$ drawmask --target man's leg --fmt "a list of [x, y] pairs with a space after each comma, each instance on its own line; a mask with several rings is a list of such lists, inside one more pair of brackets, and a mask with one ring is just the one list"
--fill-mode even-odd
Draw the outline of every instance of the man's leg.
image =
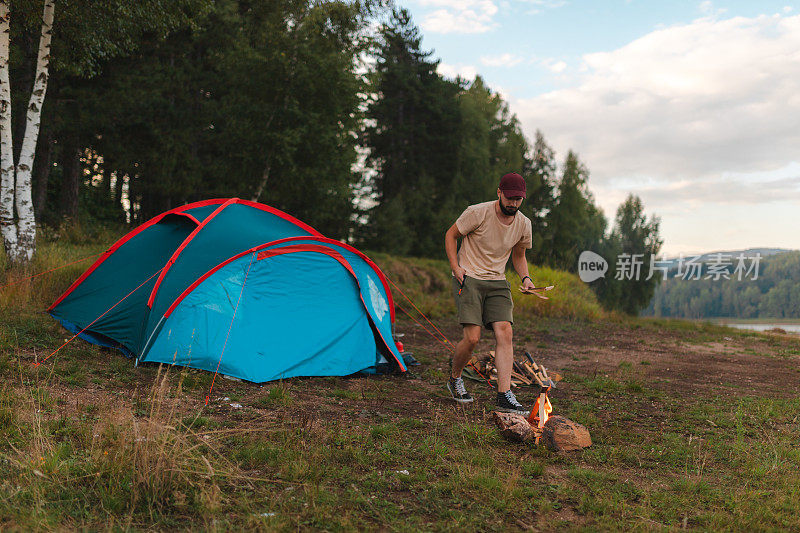
[[497, 392], [504, 393], [510, 389], [511, 381], [511, 375], [513, 364], [513, 344], [512, 340], [513, 336], [512, 327], [511, 323], [506, 321], [499, 321], [491, 324], [496, 339], [495, 360], [498, 376], [498, 381]]
[[479, 340], [481, 331], [481, 326], [473, 324], [465, 324], [463, 327], [463, 336], [456, 346], [452, 362], [451, 375], [452, 378], [457, 378], [461, 376], [462, 371], [470, 359]]
[[511, 322], [505, 321], [496, 321], [491, 324], [496, 337], [495, 364], [498, 373], [497, 400], [497, 410], [528, 416], [529, 412], [519, 403], [510, 388], [511, 382], [511, 373], [513, 365], [512, 332]]
[[453, 284], [454, 296], [458, 311], [458, 319], [463, 327], [463, 337], [456, 345], [451, 364], [451, 375], [448, 380], [447, 387], [455, 401], [462, 404], [473, 402], [473, 399], [466, 390], [461, 375], [464, 368], [470, 359], [480, 337], [482, 306], [482, 295], [477, 289], [476, 280], [465, 276], [462, 285], [453, 277]]

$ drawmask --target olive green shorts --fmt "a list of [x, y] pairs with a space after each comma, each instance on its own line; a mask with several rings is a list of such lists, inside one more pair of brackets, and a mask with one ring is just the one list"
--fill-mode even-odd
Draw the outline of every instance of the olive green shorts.
[[513, 302], [509, 283], [505, 280], [479, 280], [464, 275], [464, 283], [462, 288], [457, 279], [453, 277], [454, 296], [457, 309], [459, 323], [463, 325], [469, 324], [482, 325], [488, 329], [492, 329], [491, 324], [495, 322], [506, 321], [513, 323]]

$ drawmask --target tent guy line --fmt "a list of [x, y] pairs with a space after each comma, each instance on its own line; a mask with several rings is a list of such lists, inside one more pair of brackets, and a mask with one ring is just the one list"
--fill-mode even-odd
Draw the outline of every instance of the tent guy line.
[[205, 401], [205, 405], [208, 405], [210, 398], [219, 369], [228, 341], [230, 334], [242, 297], [253, 262], [253, 258], [255, 255], [255, 251], [251, 255], [250, 261], [240, 292], [238, 300], [233, 312], [224, 344], [223, 345], [217, 365], [210, 387], [209, 392], [206, 396]]
[[[405, 297], [418, 313], [441, 335], [442, 339], [433, 334], [430, 330], [417, 320], [407, 311], [403, 307], [396, 303], [395, 304], [398, 308], [416, 323], [432, 337], [440, 343], [452, 353], [454, 353], [455, 349], [453, 344], [449, 339], [414, 303], [402, 290], [402, 289], [387, 276], [387, 280]], [[467, 363], [478, 375], [486, 381], [490, 388], [494, 389], [494, 387], [489, 379], [481, 373], [481, 372], [471, 361]]]
[[8, 283], [4, 285], [0, 286], [0, 291], [7, 287], [15, 285], [38, 277], [55, 271], [96, 257], [102, 254], [104, 252], [98, 252], [98, 253], [79, 259], [39, 273]]
[[164, 267], [155, 272], [138, 286], [118, 301], [102, 314], [81, 330], [75, 334], [58, 348], [40, 362], [35, 362], [32, 364], [36, 367], [45, 362], [73, 340], [89, 329], [94, 324], [102, 318], [145, 284], [158, 274]]

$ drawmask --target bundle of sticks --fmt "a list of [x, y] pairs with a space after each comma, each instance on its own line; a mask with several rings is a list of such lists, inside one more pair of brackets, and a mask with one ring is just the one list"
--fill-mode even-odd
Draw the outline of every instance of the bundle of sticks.
[[[535, 385], [546, 388], [553, 387], [561, 379], [561, 375], [554, 373], [552, 377], [548, 373], [546, 368], [542, 365], [537, 364], [529, 352], [525, 351], [523, 360], [514, 360], [512, 369], [511, 380], [512, 387], [517, 387], [523, 385]], [[487, 379], [494, 385], [497, 383], [497, 372], [494, 358], [495, 352], [491, 350], [488, 354], [473, 356], [465, 370], [468, 375], [471, 369], [477, 370], [480, 374]]]

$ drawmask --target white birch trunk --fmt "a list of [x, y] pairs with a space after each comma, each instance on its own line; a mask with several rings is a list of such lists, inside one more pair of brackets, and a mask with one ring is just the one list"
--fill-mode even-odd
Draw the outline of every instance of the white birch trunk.
[[15, 166], [14, 167], [11, 119], [11, 98], [9, 68], [9, 47], [10, 41], [9, 6], [7, 1], [1, 1], [0, 6], [0, 232], [2, 236], [6, 252], [10, 257], [17, 249], [17, 230], [14, 218]]
[[16, 169], [15, 205], [18, 218], [18, 233], [16, 253], [12, 254], [12, 260], [18, 262], [31, 261], [35, 248], [36, 225], [32, 199], [32, 170], [40, 128], [41, 112], [48, 83], [51, 42], [54, 13], [55, 0], [45, 0], [42, 25], [38, 53], [35, 78], [26, 115], [26, 126], [18, 163]]
[[261, 195], [268, 181], [271, 166], [268, 163], [263, 173], [262, 178], [256, 191], [252, 198], [252, 202], [258, 202]]

